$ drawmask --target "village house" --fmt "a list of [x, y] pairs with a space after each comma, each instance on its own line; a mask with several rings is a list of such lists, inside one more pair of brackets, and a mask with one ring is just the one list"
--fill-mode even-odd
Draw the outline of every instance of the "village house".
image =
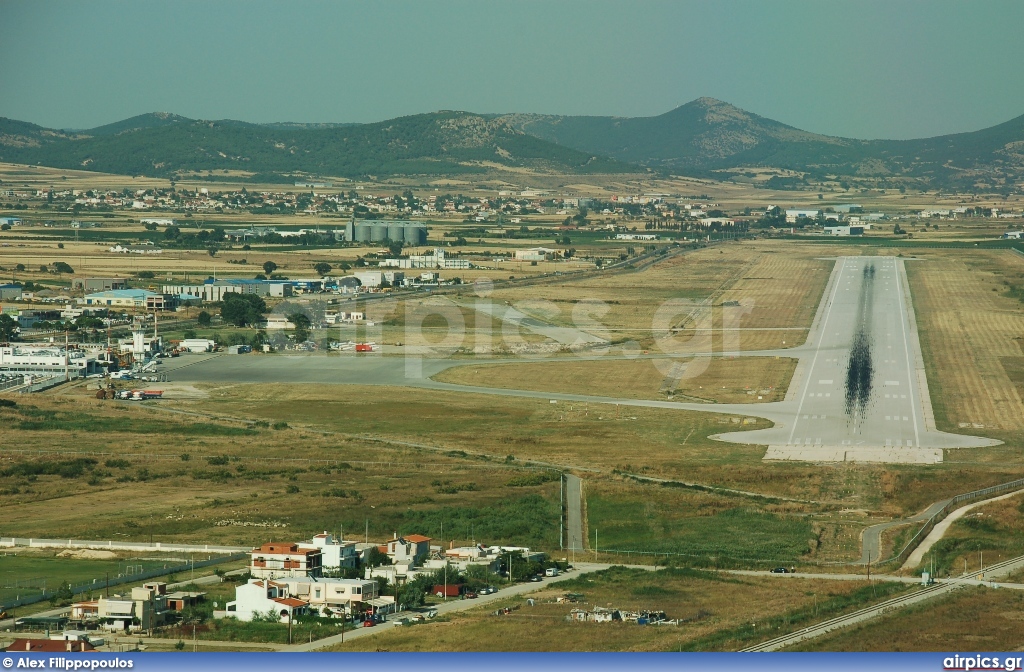
[[289, 543], [269, 542], [251, 552], [250, 573], [254, 578], [271, 578], [321, 576], [322, 572], [322, 553], [320, 549], [315, 547], [301, 547], [296, 543]]
[[310, 612], [308, 602], [291, 596], [287, 584], [264, 579], [251, 579], [249, 582], [236, 588], [236, 600], [227, 603], [224, 612], [216, 612], [215, 616], [234, 617], [241, 621], [251, 621], [257, 616], [261, 617], [274, 616], [284, 623]]

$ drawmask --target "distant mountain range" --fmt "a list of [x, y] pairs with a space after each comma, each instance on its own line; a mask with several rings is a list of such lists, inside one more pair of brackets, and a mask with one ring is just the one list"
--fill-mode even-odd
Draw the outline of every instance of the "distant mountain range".
[[612, 159], [588, 154], [531, 136], [494, 117], [461, 112], [442, 112], [409, 116], [371, 124], [254, 124], [237, 121], [201, 121], [164, 113], [151, 113], [85, 131], [62, 131], [0, 118], [0, 161], [125, 174], [172, 177], [207, 171], [246, 171], [262, 179], [298, 174], [352, 177], [409, 174], [453, 174], [484, 171], [491, 165], [509, 167], [532, 167], [572, 173], [631, 172], [638, 169]]
[[784, 169], [804, 173], [818, 181], [832, 176], [840, 179], [875, 178], [897, 183], [903, 181], [920, 186], [970, 188], [981, 186], [1005, 190], [1024, 177], [1024, 116], [984, 130], [915, 140], [860, 140], [814, 134], [753, 114], [713, 98], [701, 98], [661, 115], [641, 118], [583, 117], [518, 114], [501, 117], [521, 131], [564, 146], [675, 173], [703, 175], [752, 167]]
[[745, 111], [716, 99], [701, 98], [659, 116], [634, 118], [517, 114], [487, 115], [446, 111], [405, 117], [369, 124], [254, 124], [236, 121], [201, 121], [164, 113], [147, 114], [85, 131], [62, 131], [0, 118], [0, 161], [109, 172], [170, 177], [224, 169], [245, 171], [261, 178], [301, 174], [352, 177], [409, 174], [452, 174], [484, 171], [492, 167], [530, 167], [570, 173], [618, 173], [644, 171], [763, 182], [766, 168], [781, 171], [768, 186], [799, 186], [828, 180], [938, 188], [1009, 190], [1024, 177], [1024, 116], [984, 130], [915, 140], [859, 140], [814, 134]]

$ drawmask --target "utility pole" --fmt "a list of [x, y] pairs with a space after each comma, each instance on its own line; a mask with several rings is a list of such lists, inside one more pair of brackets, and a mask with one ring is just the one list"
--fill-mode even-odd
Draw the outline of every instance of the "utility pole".
[[559, 540], [560, 544], [560, 550], [564, 550], [564, 545], [563, 541], [564, 537], [564, 516], [565, 512], [564, 501], [564, 473], [560, 473], [560, 536]]

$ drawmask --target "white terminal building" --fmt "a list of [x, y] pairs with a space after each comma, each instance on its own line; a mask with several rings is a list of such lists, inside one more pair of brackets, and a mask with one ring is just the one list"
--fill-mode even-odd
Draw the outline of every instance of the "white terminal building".
[[10, 373], [43, 373], [62, 374], [66, 371], [73, 377], [81, 377], [96, 371], [95, 358], [88, 355], [85, 351], [54, 346], [48, 347], [21, 345], [0, 346], [0, 371]]

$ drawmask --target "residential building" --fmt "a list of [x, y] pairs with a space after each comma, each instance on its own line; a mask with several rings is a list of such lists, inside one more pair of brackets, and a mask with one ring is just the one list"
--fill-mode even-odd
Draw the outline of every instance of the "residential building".
[[257, 616], [276, 615], [283, 623], [309, 613], [309, 603], [291, 596], [287, 585], [267, 579], [252, 579], [247, 583], [236, 588], [236, 599], [226, 604], [225, 612], [216, 615], [234, 617], [241, 621], [251, 621]]
[[321, 565], [324, 570], [339, 570], [343, 568], [355, 568], [358, 564], [360, 555], [356, 548], [356, 542], [352, 541], [347, 542], [334, 537], [325, 531], [321, 534], [315, 535], [309, 543], [299, 543], [300, 549], [314, 548], [320, 550], [321, 556]]
[[394, 564], [403, 564], [420, 565], [430, 552], [429, 544], [431, 538], [417, 534], [401, 536], [395, 533], [394, 538], [380, 547], [381, 552], [387, 554]]
[[318, 576], [322, 575], [322, 554], [319, 548], [300, 548], [299, 544], [270, 542], [251, 552], [250, 572], [253, 577], [262, 578], [270, 578]]
[[378, 585], [377, 581], [359, 579], [321, 578], [287, 578], [277, 582], [287, 584], [289, 595], [307, 602], [310, 610], [324, 616], [337, 615], [350, 615], [378, 610], [390, 611], [394, 604], [394, 597], [382, 597], [378, 595]]
[[129, 595], [117, 595], [99, 598], [97, 605], [97, 618], [109, 630], [121, 630], [138, 631], [151, 629], [162, 624], [167, 610], [165, 594], [166, 583], [150, 583], [139, 587], [134, 587]]

